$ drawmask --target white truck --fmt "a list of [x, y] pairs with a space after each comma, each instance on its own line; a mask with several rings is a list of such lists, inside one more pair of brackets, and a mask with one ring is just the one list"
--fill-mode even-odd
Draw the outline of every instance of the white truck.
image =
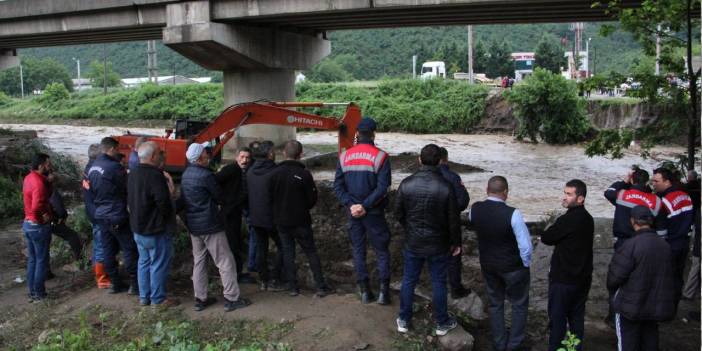
[[422, 64], [420, 79], [442, 78], [446, 79], [446, 67], [444, 61], [430, 61]]

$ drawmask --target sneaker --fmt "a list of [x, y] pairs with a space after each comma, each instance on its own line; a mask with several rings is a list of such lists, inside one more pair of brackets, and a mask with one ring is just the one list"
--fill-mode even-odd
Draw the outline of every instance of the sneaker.
[[469, 296], [471, 292], [471, 289], [467, 289], [461, 285], [461, 286], [455, 289], [451, 289], [451, 298], [454, 299], [458, 299]]
[[173, 307], [180, 305], [180, 301], [177, 299], [171, 298], [167, 298], [160, 303], [150, 305], [155, 309], [165, 309]]
[[214, 297], [209, 297], [204, 301], [196, 298], [195, 301], [194, 310], [197, 311], [201, 311], [213, 304], [217, 301]]
[[225, 298], [224, 308], [225, 312], [229, 312], [249, 306], [251, 303], [248, 299], [240, 297], [238, 300], [234, 301], [230, 301]]
[[453, 318], [449, 318], [446, 322], [442, 324], [438, 324], [436, 330], [436, 335], [439, 336], [443, 336], [447, 334], [453, 329], [457, 327], [457, 323], [455, 319]]
[[148, 300], [144, 300], [140, 299], [140, 306], [142, 306], [142, 307], [151, 305], [151, 302]]
[[137, 285], [130, 285], [127, 291], [127, 294], [130, 295], [139, 295], [139, 290]]
[[292, 297], [296, 297], [296, 296], [300, 295], [300, 289], [298, 288], [290, 288], [288, 295]]
[[124, 285], [120, 284], [113, 284], [115, 283], [111, 284], [109, 290], [109, 294], [116, 294], [124, 292], [128, 290], [128, 287]]
[[398, 317], [396, 320], [397, 327], [397, 331], [401, 333], [407, 333], [409, 329], [409, 323], [406, 321]]

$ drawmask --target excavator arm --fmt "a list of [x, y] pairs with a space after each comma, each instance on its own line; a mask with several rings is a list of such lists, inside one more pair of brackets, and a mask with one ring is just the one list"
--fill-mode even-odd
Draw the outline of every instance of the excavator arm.
[[[237, 129], [244, 125], [257, 124], [268, 124], [320, 130], [338, 130], [339, 153], [353, 146], [357, 127], [361, 119], [361, 112], [359, 107], [353, 103], [345, 104], [327, 104], [319, 102], [261, 103], [252, 102], [233, 105], [229, 107], [191, 140], [170, 138], [170, 132], [164, 137], [148, 136], [148, 140], [156, 142], [165, 153], [165, 170], [177, 172], [183, 171], [187, 164], [185, 154], [189, 141], [201, 143], [208, 142], [219, 138], [219, 141], [212, 150], [213, 156], [220, 154], [224, 145], [235, 136]], [[334, 106], [335, 105], [343, 105], [347, 106], [344, 116], [340, 119], [332, 117], [324, 117], [288, 109], [294, 108]], [[127, 134], [115, 137], [119, 142], [119, 151], [128, 158], [138, 135]]]
[[295, 107], [324, 107], [332, 104], [302, 102], [296, 103], [274, 103], [269, 104], [249, 103], [234, 105], [228, 108], [194, 138], [194, 142], [202, 143], [220, 137], [220, 141], [213, 150], [213, 155], [218, 155], [222, 148], [235, 134], [236, 129], [242, 126], [252, 124], [263, 124], [287, 126], [302, 128], [324, 130], [339, 130], [339, 153], [353, 146], [357, 126], [361, 119], [361, 113], [359, 107], [352, 103], [348, 104], [345, 114], [341, 120], [333, 117], [324, 117], [288, 109]]

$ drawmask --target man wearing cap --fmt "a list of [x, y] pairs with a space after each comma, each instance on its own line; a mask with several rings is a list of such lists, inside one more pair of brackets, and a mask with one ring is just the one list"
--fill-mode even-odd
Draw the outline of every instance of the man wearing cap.
[[607, 279], [607, 289], [614, 295], [613, 304], [618, 341], [618, 350], [658, 350], [658, 322], [672, 319], [675, 313], [673, 276], [670, 245], [652, 229], [654, 215], [647, 206], [634, 206], [630, 213], [630, 222], [635, 232], [634, 236], [626, 241], [617, 248], [610, 264]]
[[335, 174], [334, 188], [336, 195], [349, 214], [349, 233], [352, 244], [354, 265], [362, 303], [369, 303], [374, 297], [369, 285], [369, 278], [366, 266], [366, 241], [368, 240], [376, 253], [380, 282], [380, 292], [377, 303], [383, 305], [390, 304], [389, 286], [390, 272], [390, 257], [388, 249], [390, 239], [390, 235], [384, 215], [384, 210], [387, 204], [387, 190], [391, 183], [391, 172], [388, 154], [374, 145], [376, 122], [370, 118], [363, 118], [358, 126], [357, 139], [357, 145], [344, 151], [340, 155]]
[[249, 306], [250, 302], [240, 296], [234, 259], [227, 240], [219, 212], [218, 204], [223, 202], [224, 193], [219, 186], [212, 171], [208, 168], [210, 157], [204, 144], [193, 143], [187, 148], [186, 156], [189, 164], [182, 176], [181, 185], [181, 197], [179, 201], [179, 206], [185, 209], [185, 221], [191, 236], [194, 263], [192, 280], [194, 285], [195, 303], [194, 310], [201, 311], [217, 300], [208, 296], [207, 252], [210, 254], [219, 271], [223, 289], [225, 312]]

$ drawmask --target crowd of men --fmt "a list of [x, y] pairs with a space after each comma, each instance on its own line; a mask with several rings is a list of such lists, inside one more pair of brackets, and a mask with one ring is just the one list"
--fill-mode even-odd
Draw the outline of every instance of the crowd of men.
[[[291, 297], [300, 294], [295, 261], [296, 244], [303, 250], [314, 277], [318, 297], [334, 292], [325, 279], [315, 242], [310, 211], [317, 203], [317, 190], [312, 175], [300, 161], [304, 148], [297, 140], [288, 141], [283, 148], [284, 161], [276, 164], [274, 144], [269, 141], [256, 142], [237, 151], [236, 161], [215, 173], [210, 166], [210, 153], [206, 144], [190, 143], [186, 155], [189, 164], [182, 175], [179, 193], [170, 175], [164, 171], [164, 153], [156, 143], [139, 139], [129, 160], [129, 171], [123, 167], [117, 141], [107, 136], [98, 146], [91, 146], [83, 181], [85, 208], [93, 227], [93, 261], [97, 287], [137, 295], [142, 306], [169, 307], [180, 303], [166, 292], [178, 214], [189, 232], [192, 246], [194, 309], [200, 311], [217, 302], [208, 292], [208, 254], [220, 273], [225, 312], [247, 307], [252, 301], [241, 296], [239, 283], [258, 283], [251, 273], [256, 271], [260, 291], [287, 291]], [[654, 170], [650, 189], [648, 172], [635, 168], [621, 181], [616, 182], [603, 194], [615, 207], [613, 230], [615, 252], [608, 271], [607, 287], [610, 292], [611, 320], [616, 326], [619, 350], [656, 350], [658, 345], [658, 322], [673, 319], [683, 292], [683, 275], [693, 230], [696, 265], [691, 270], [684, 296], [695, 299], [699, 290], [699, 181], [695, 172], [689, 172], [687, 184], [681, 184], [675, 172], [662, 168]], [[448, 151], [432, 143], [423, 147], [418, 158], [421, 168], [401, 182], [391, 208], [404, 230], [403, 270], [397, 330], [404, 334], [411, 328], [414, 291], [426, 262], [430, 274], [436, 335], [445, 335], [458, 325], [447, 310], [448, 280], [452, 299], [463, 298], [471, 292], [461, 284], [462, 233], [460, 216], [471, 200], [459, 176], [448, 168]], [[467, 214], [468, 223], [477, 233], [480, 265], [486, 290], [494, 351], [523, 349], [528, 312], [532, 237], [520, 211], [507, 204], [509, 189], [507, 178], [493, 175], [486, 184], [486, 199], [473, 204]], [[348, 231], [361, 303], [391, 304], [390, 233], [385, 217], [391, 179], [390, 156], [374, 144], [376, 123], [365, 117], [358, 126], [357, 145], [340, 153], [334, 180], [334, 191], [348, 216]], [[586, 303], [592, 281], [594, 220], [585, 207], [588, 186], [576, 178], [565, 183], [561, 205], [568, 210], [541, 234], [540, 241], [553, 247], [548, 290], [549, 350], [557, 350], [569, 330], [583, 341]], [[25, 220], [23, 226], [29, 251], [27, 280], [31, 302], [44, 299], [51, 225], [64, 223], [48, 201], [53, 190], [49, 179], [52, 168], [48, 155], [38, 154], [24, 182]], [[368, 243], [375, 250], [379, 283], [371, 282], [366, 257]], [[511, 302], [511, 324], [506, 328], [504, 300]], [[124, 274], [120, 274], [116, 256], [121, 250]], [[277, 247], [275, 258], [269, 259], [270, 240]], [[247, 228], [248, 240], [242, 237], [242, 223]]]

